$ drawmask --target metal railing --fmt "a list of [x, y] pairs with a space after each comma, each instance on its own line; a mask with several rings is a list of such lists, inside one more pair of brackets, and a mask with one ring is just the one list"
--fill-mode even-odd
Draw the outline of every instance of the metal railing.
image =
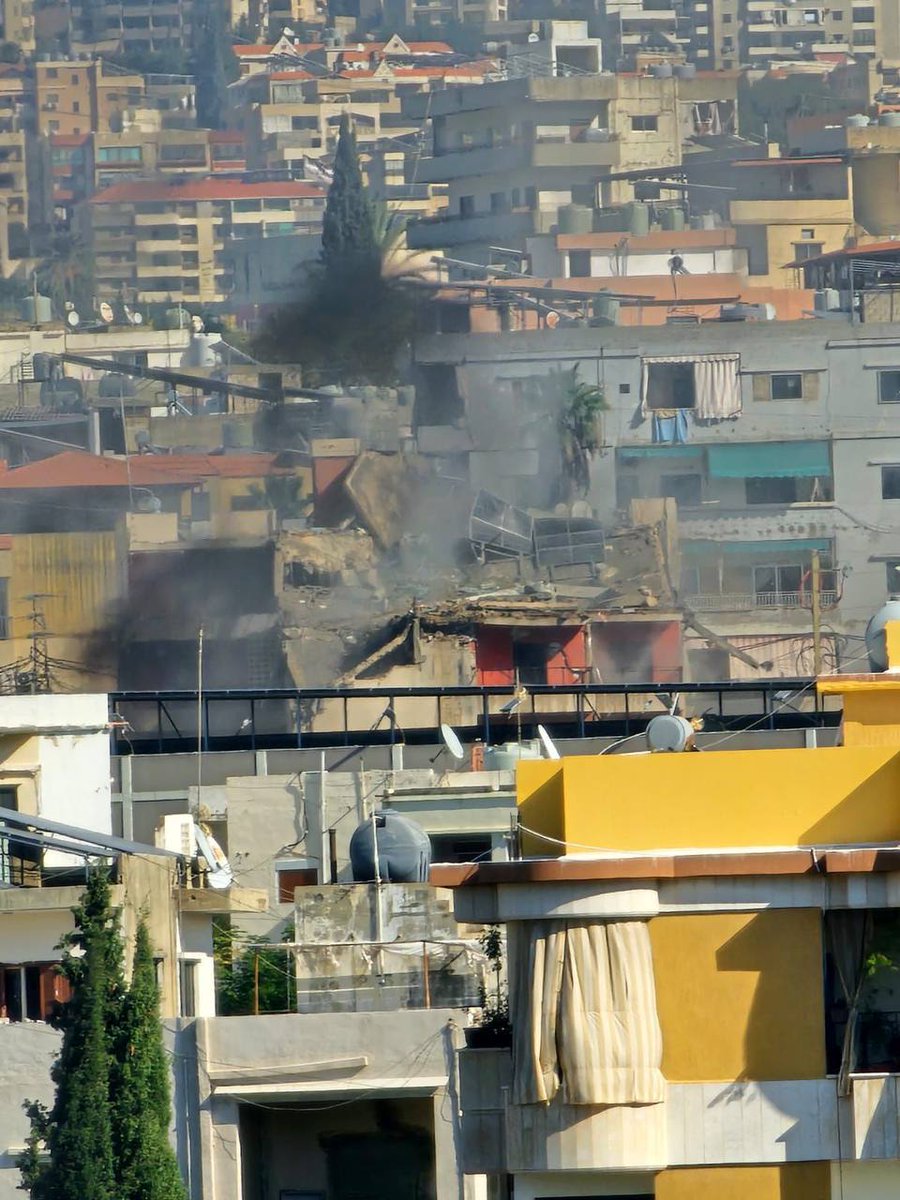
[[708, 730], [770, 729], [838, 725], [840, 717], [840, 698], [819, 696], [810, 678], [780, 678], [757, 681], [679, 682], [600, 684], [577, 683], [528, 685], [524, 700], [512, 712], [500, 710], [517, 696], [514, 686], [495, 686], [226, 689], [205, 690], [199, 700], [196, 690], [142, 692], [120, 691], [109, 694], [114, 754], [195, 752], [199, 746], [204, 750], [304, 748], [406, 744], [440, 745], [440, 725], [450, 723], [464, 742], [489, 745], [536, 736], [538, 722], [562, 738], [626, 736], [643, 731], [651, 717], [668, 710], [677, 691], [682, 713], [703, 718]]
[[[702, 593], [685, 597], [685, 604], [695, 611], [744, 611], [762, 608], [811, 608], [811, 596], [808, 591], [774, 592], [750, 593]], [[837, 602], [837, 592], [833, 590], [821, 590], [819, 594], [822, 607], [833, 607]]]

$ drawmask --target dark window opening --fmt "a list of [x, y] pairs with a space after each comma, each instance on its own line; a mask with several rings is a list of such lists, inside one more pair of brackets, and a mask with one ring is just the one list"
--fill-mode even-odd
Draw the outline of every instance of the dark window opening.
[[490, 835], [470, 834], [441, 834], [431, 836], [433, 862], [452, 863], [461, 863], [490, 860], [492, 851], [492, 840]]
[[882, 499], [900, 499], [900, 465], [882, 466]]
[[647, 367], [647, 405], [649, 409], [672, 408], [693, 408], [695, 404], [694, 363], [649, 363]]
[[761, 504], [787, 504], [811, 502], [826, 502], [832, 499], [832, 482], [830, 478], [808, 477], [777, 476], [761, 478], [746, 478], [745, 483], [746, 503], [750, 505]]
[[879, 403], [900, 403], [900, 370], [886, 370], [878, 372], [878, 395]]
[[662, 495], [676, 500], [679, 506], [691, 507], [698, 506], [702, 503], [702, 477], [698, 474], [680, 474], [678, 475], [662, 475], [660, 481]]
[[850, 1064], [851, 1071], [866, 1073], [894, 1073], [900, 1069], [900, 982], [896, 969], [900, 947], [900, 914], [895, 910], [842, 910], [825, 912], [825, 950], [826, 1071], [835, 1075], [840, 1069], [850, 1008], [846, 989], [858, 986], [857, 1018], [854, 1042], [855, 1054]]
[[886, 583], [887, 593], [900, 595], [900, 558], [888, 560], [885, 564]]
[[803, 398], [803, 378], [802, 373], [788, 373], [771, 375], [771, 400], [791, 400]]
[[310, 868], [277, 869], [278, 899], [279, 903], [293, 903], [295, 888], [318, 885], [318, 872], [316, 867]]
[[547, 684], [548, 680], [547, 669], [549, 653], [548, 646], [542, 643], [526, 641], [513, 641], [513, 665], [519, 683], [524, 685]]
[[591, 256], [590, 251], [570, 251], [568, 256], [569, 266], [569, 277], [574, 278], [589, 278], [591, 274]]
[[656, 132], [658, 129], [658, 118], [656, 115], [635, 116], [631, 118], [631, 127], [633, 131]]

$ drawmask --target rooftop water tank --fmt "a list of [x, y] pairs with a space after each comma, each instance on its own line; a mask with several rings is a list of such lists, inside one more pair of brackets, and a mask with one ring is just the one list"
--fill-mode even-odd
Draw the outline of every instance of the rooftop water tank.
[[[384, 809], [357, 827], [350, 840], [349, 853], [354, 882], [373, 882], [377, 878], [385, 882], [427, 882], [431, 858], [431, 844], [428, 836], [418, 824], [390, 809]], [[377, 873], [376, 868], [376, 846], [377, 850]]]
[[851, 114], [846, 119], [846, 126], [852, 128], [862, 128], [870, 125], [870, 118], [864, 114]]
[[884, 604], [870, 620], [865, 630], [865, 640], [869, 661], [870, 670], [874, 672], [881, 672], [888, 670], [888, 663], [885, 632], [885, 627], [888, 621], [900, 621], [900, 599], [891, 599]]
[[690, 721], [683, 717], [673, 714], [661, 714], [650, 721], [646, 730], [646, 739], [651, 752], [680, 752], [694, 748], [695, 731]]
[[593, 228], [593, 211], [589, 206], [574, 204], [560, 206], [558, 213], [558, 227], [559, 233], [564, 234], [591, 233]]
[[649, 233], [650, 221], [650, 208], [648, 204], [637, 202], [632, 202], [627, 207], [628, 212], [629, 230], [634, 236], [642, 236]]
[[674, 71], [675, 77], [681, 79], [692, 79], [696, 77], [696, 65], [692, 63], [675, 64]]
[[671, 78], [673, 74], [673, 68], [671, 63], [663, 62], [650, 65], [649, 71], [650, 75], [656, 78]]
[[536, 740], [523, 740], [522, 742], [506, 743], [498, 746], [486, 747], [484, 753], [484, 770], [513, 770], [522, 759], [539, 759], [543, 756], [540, 742]]
[[669, 207], [662, 210], [660, 221], [662, 229], [666, 231], [682, 231], [685, 227], [685, 214], [683, 209], [679, 207]]
[[887, 127], [900, 127], [900, 112], [884, 112], [879, 119], [879, 125]]

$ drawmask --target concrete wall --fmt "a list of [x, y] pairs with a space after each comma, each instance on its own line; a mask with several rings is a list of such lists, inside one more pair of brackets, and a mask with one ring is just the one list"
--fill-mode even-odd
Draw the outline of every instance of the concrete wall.
[[[733, 420], [700, 424], [689, 420], [688, 446], [794, 439], [831, 439], [834, 468], [834, 502], [783, 506], [748, 506], [738, 490], [719, 496], [720, 504], [682, 515], [682, 536], [752, 541], [813, 536], [834, 538], [837, 568], [846, 569], [840, 606], [829, 612], [829, 623], [845, 633], [860, 634], [868, 617], [886, 598], [883, 558], [900, 555], [895, 509], [900, 501], [881, 500], [881, 463], [900, 462], [900, 406], [878, 403], [878, 369], [900, 370], [900, 346], [894, 326], [813, 320], [787, 323], [706, 323], [698, 327], [599, 328], [493, 335], [445, 335], [422, 339], [417, 348], [419, 362], [460, 367], [469, 432], [482, 451], [499, 438], [507, 454], [524, 454], [534, 446], [534, 422], [522, 420], [522, 407], [505, 398], [514, 383], [578, 365], [582, 380], [602, 386], [610, 409], [603, 417], [604, 448], [593, 460], [590, 500], [601, 519], [612, 520], [617, 509], [615, 451], [618, 446], [651, 446], [651, 422], [639, 414], [642, 356], [738, 353], [743, 408]], [[818, 398], [798, 402], [755, 399], [754, 377], [773, 372], [817, 373]], [[512, 502], [520, 500], [517, 481], [496, 474], [491, 489]], [[756, 630], [744, 624], [745, 632], [770, 633], [779, 616], [756, 612]], [[717, 617], [712, 628], [728, 635], [730, 619]]]

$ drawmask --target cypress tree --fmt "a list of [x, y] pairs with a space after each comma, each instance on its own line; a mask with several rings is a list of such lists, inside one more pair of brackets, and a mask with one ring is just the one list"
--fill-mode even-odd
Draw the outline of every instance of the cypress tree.
[[113, 1089], [113, 1112], [120, 1183], [119, 1194], [122, 1200], [185, 1200], [185, 1190], [168, 1136], [171, 1113], [168, 1067], [164, 1051], [159, 1013], [159, 994], [151, 945], [146, 925], [142, 919], [137, 928], [131, 984], [122, 1007], [120, 1058]]
[[121, 999], [121, 946], [117, 925], [109, 906], [109, 885], [105, 874], [97, 870], [90, 876], [82, 904], [74, 908], [75, 929], [63, 942], [70, 951], [61, 968], [73, 987], [72, 997], [56, 1021], [63, 1031], [62, 1047], [52, 1072], [57, 1094], [49, 1114], [35, 1113], [49, 1153], [49, 1163], [31, 1182], [32, 1195], [38, 1200], [115, 1200], [116, 1188], [109, 1087], [111, 1059]]
[[225, 59], [226, 38], [220, 0], [195, 0], [195, 14], [193, 69], [196, 79], [196, 105], [198, 125], [210, 129], [220, 129], [224, 127], [228, 104], [227, 93], [228, 76]]
[[322, 231], [322, 262], [328, 272], [361, 271], [380, 271], [380, 253], [376, 238], [374, 212], [363, 182], [355, 136], [348, 116], [345, 111], [342, 115], [331, 184], [328, 193]]

